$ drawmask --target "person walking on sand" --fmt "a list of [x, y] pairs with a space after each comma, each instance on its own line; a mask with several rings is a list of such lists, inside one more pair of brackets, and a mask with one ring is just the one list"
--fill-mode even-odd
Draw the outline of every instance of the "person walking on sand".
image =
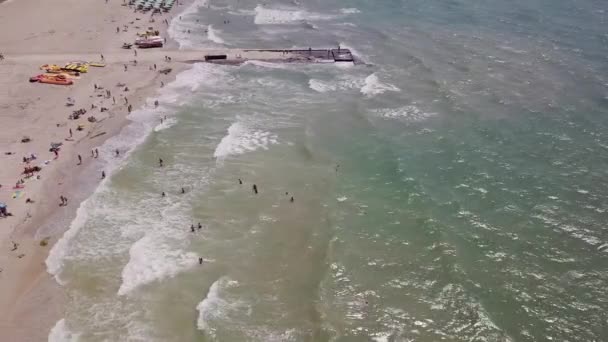
[[252, 188], [254, 193], [257, 194], [258, 194], [258, 189], [256, 184], [253, 184]]
[[98, 150], [99, 149], [95, 148], [95, 158], [98, 158], [99, 154]]
[[69, 130], [69, 137], [72, 138], [73, 137], [73, 133], [71, 127]]
[[77, 165], [81, 165], [82, 163], [82, 158], [80, 154], [78, 154], [78, 159], [79, 161]]
[[125, 63], [124, 68], [125, 73], [127, 70], [127, 66]]
[[195, 232], [195, 227], [193, 223], [191, 226], [191, 232]]
[[137, 50], [134, 50], [134, 56], [137, 57]]
[[101, 60], [102, 62], [105, 61], [104, 55], [103, 54], [99, 55], [101, 56]]
[[161, 88], [164, 87], [164, 83], [165, 82], [161, 81]]
[[238, 179], [239, 185], [240, 185], [244, 184], [243, 183], [241, 179], [240, 178]]
[[181, 193], [184, 194], [186, 193], [184, 192], [186, 192], [184, 187], [181, 188]]
[[158, 100], [155, 100], [154, 105], [156, 106], [154, 107], [158, 107], [159, 103]]
[[91, 150], [91, 157], [93, 157], [93, 159], [95, 155], [94, 150]]
[[112, 97], [113, 103], [113, 104], [117, 104], [116, 103], [115, 97]]
[[105, 179], [106, 177], [105, 171], [102, 171], [101, 174], [101, 179]]
[[166, 193], [163, 191], [161, 195], [161, 197], [166, 197]]
[[293, 203], [294, 202], [294, 198], [293, 195], [290, 199], [290, 202]]
[[55, 154], [55, 158], [56, 160], [59, 156], [58, 149], [53, 149], [53, 153]]
[[199, 264], [200, 265], [202, 265], [203, 261], [203, 258], [201, 257], [198, 258]]
[[118, 157], [120, 153], [118, 148], [117, 150], [116, 148], [115, 152], [117, 157]]
[[161, 158], [159, 158], [159, 167], [163, 167], [163, 159]]
[[200, 222], [198, 223], [198, 227], [197, 227], [199, 230], [202, 229], [202, 226]]

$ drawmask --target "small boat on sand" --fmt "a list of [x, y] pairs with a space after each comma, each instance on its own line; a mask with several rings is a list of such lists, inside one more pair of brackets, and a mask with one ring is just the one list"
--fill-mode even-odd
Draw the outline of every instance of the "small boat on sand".
[[62, 75], [46, 76], [48, 75], [39, 75], [38, 77], [37, 75], [38, 81], [39, 83], [43, 83], [61, 85], [72, 85], [73, 81], [67, 78], [66, 76]]

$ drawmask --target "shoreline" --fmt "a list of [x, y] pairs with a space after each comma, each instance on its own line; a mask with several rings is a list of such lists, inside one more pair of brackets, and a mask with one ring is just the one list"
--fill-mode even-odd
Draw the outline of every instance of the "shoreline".
[[[156, 95], [161, 81], [167, 84], [174, 80], [176, 75], [191, 66], [177, 62], [168, 63], [173, 70], [168, 76], [149, 69], [151, 61], [145, 61], [137, 66], [129, 65], [129, 71], [124, 73], [122, 62], [113, 60], [113, 53], [126, 57], [125, 51], [120, 50], [121, 40], [129, 34], [134, 41], [136, 29], [131, 28], [124, 34], [101, 33], [108, 26], [103, 19], [95, 27], [99, 40], [95, 45], [75, 44], [89, 51], [95, 46], [106, 46], [106, 68], [92, 68], [71, 86], [66, 87], [41, 84], [27, 84], [24, 73], [39, 74], [37, 59], [13, 58], [19, 52], [32, 56], [27, 49], [12, 49], [12, 44], [2, 44], [2, 52], [6, 59], [0, 63], [0, 73], [10, 76], [6, 82], [21, 94], [15, 97], [0, 98], [0, 114], [8, 128], [15, 129], [2, 132], [2, 154], [5, 164], [12, 164], [0, 172], [0, 194], [14, 216], [0, 219], [0, 270], [0, 306], [6, 308], [0, 322], [0, 334], [9, 341], [46, 341], [50, 331], [63, 316], [64, 293], [52, 274], [47, 272], [46, 260], [51, 250], [69, 228], [82, 202], [91, 196], [100, 183], [99, 173], [89, 174], [99, 168], [99, 161], [90, 157], [90, 150], [102, 146], [131, 123], [123, 99], [128, 96], [128, 102], [136, 110], [146, 107], [146, 100]], [[40, 172], [41, 180], [26, 180], [23, 196], [14, 200], [9, 198], [11, 179], [19, 179], [22, 165], [20, 158], [30, 152], [38, 155], [38, 161], [51, 160]], [[89, 2], [75, 8], [82, 14], [80, 21], [86, 27], [93, 6], [110, 13], [114, 20], [133, 23], [137, 17], [146, 17], [150, 14], [134, 13], [117, 3]], [[39, 4], [31, 0], [0, 3], [4, 15], [33, 14], [28, 9], [35, 5], [38, 11], [45, 12], [40, 7], [49, 6], [50, 10], [62, 4]], [[113, 85], [125, 77], [129, 91], [117, 96], [116, 104], [109, 98], [100, 99], [101, 91], [94, 91], [94, 85], [103, 85], [114, 94], [121, 91]], [[86, 120], [66, 121], [67, 113], [79, 108], [85, 108], [88, 116], [92, 114], [99, 120], [91, 125]], [[0, 41], [7, 41], [10, 33], [18, 31], [15, 25], [18, 21], [0, 23]], [[45, 147], [53, 141], [63, 143], [59, 158], [55, 160]], [[32, 143], [22, 144], [18, 142], [20, 130], [26, 130], [32, 137]], [[168, 40], [168, 47], [177, 45], [167, 34], [168, 27], [160, 24], [158, 28]], [[189, 2], [175, 7], [166, 19], [170, 20], [181, 12]], [[57, 207], [59, 193], [69, 198], [67, 207]], [[59, 53], [56, 59], [45, 63], [67, 63], [70, 58]], [[91, 104], [109, 106], [107, 113], [89, 109]], [[67, 96], [76, 99], [75, 107], [62, 107]], [[44, 113], [30, 122], [26, 122], [32, 111]], [[68, 128], [74, 129], [74, 141], [66, 140]], [[83, 124], [87, 127], [82, 133], [75, 130], [76, 124]], [[84, 156], [81, 165], [76, 165], [76, 155]], [[167, 49], [163, 48], [152, 54], [153, 58]], [[143, 56], [152, 51], [138, 50], [138, 54]], [[25, 198], [31, 198], [35, 203], [25, 204]], [[60, 16], [71, 18], [69, 14], [59, 12]], [[162, 58], [155, 62], [162, 66]], [[62, 0], [66, 5], [72, 1]], [[47, 245], [40, 245], [43, 239]], [[15, 251], [13, 241], [18, 245]], [[15, 112], [20, 115], [10, 116]]]
[[[78, 233], [78, 210], [102, 183], [101, 170], [111, 177], [107, 164], [115, 151], [101, 148], [136, 121], [128, 119], [127, 106], [135, 111], [148, 109], [163, 83], [167, 85], [195, 63], [204, 62], [207, 54], [226, 54], [226, 64], [241, 64], [250, 60], [273, 62], [310, 63], [321, 62], [308, 55], [306, 50], [226, 49], [177, 50], [179, 44], [168, 35], [171, 23], [179, 16], [197, 6], [195, 0], [184, 1], [153, 24], [145, 21], [149, 13], [133, 12], [119, 2], [102, 2], [70, 0], [59, 0], [61, 4], [38, 3], [33, 0], [10, 1], [1, 4], [3, 11], [0, 15], [0, 41], [5, 59], [0, 62], [1, 85], [11, 89], [4, 98], [0, 93], [0, 114], [8, 128], [0, 134], [3, 161], [11, 166], [0, 170], [0, 201], [6, 200], [13, 217], [0, 219], [0, 307], [10, 308], [0, 320], [0, 334], [10, 340], [27, 341], [47, 340], [49, 331], [63, 318], [64, 293], [56, 273], [61, 267], [48, 265], [52, 251]], [[26, 82], [28, 77], [40, 73], [39, 66], [43, 64], [61, 64], [74, 60], [99, 61], [103, 53], [105, 68], [91, 68], [69, 87]], [[40, 180], [31, 179], [26, 182], [22, 198], [10, 199], [10, 184], [21, 177], [22, 163], [19, 158], [36, 152], [38, 159], [31, 165], [37, 165], [45, 159]], [[135, 40], [137, 32], [151, 25], [168, 39], [164, 48], [127, 50], [121, 48], [122, 42]], [[68, 113], [80, 108], [87, 109], [86, 117], [95, 115], [97, 122], [67, 120]], [[45, 13], [44, 22], [31, 28], [36, 32], [19, 31], [22, 21], [35, 22], [40, 13]], [[47, 148], [51, 142], [63, 142], [59, 157], [55, 160]], [[121, 149], [117, 168], [139, 144], [133, 144]], [[91, 149], [109, 150], [99, 159], [90, 157]], [[21, 131], [25, 131], [34, 138], [26, 144], [20, 143]], [[76, 100], [74, 107], [63, 107], [68, 96]], [[72, 7], [70, 14], [55, 9], [63, 5]], [[59, 206], [59, 196], [67, 196], [67, 206]], [[172, 68], [170, 75], [158, 73], [162, 68]], [[85, 128], [81, 133], [75, 130], [77, 124], [83, 124]], [[68, 139], [68, 129], [75, 131], [73, 139]], [[329, 55], [331, 50], [321, 50], [320, 56]], [[31, 198], [35, 203], [25, 204], [25, 198]], [[77, 155], [82, 155], [82, 162], [77, 165]], [[107, 111], [99, 112], [100, 107], [107, 107]], [[103, 96], [109, 89], [112, 96]], [[13, 240], [18, 246], [14, 251]], [[26, 18], [18, 18], [23, 12]], [[64, 44], [68, 36], [70, 44]]]

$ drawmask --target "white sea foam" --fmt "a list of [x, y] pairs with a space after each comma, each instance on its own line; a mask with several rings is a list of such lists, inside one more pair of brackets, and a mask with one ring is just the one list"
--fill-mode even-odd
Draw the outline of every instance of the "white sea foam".
[[215, 43], [220, 44], [224, 44], [225, 42], [218, 34], [221, 32], [218, 30], [214, 29], [212, 25], [209, 25], [207, 29], [207, 38]]
[[122, 283], [118, 291], [118, 295], [124, 295], [136, 288], [145, 284], [162, 279], [172, 277], [184, 270], [196, 265], [198, 257], [195, 253], [186, 252], [176, 249], [167, 242], [167, 237], [154, 232], [145, 236], [132, 245], [129, 252], [130, 259], [122, 272]]
[[[390, 108], [376, 109], [371, 111], [382, 117], [388, 119], [398, 119], [403, 120], [409, 122], [417, 122], [425, 120], [437, 114], [422, 111], [421, 109], [414, 105], [403, 106], [405, 107], [394, 108]], [[462, 187], [462, 184], [456, 187]]]
[[195, 0], [182, 12], [174, 17], [171, 21], [168, 29], [168, 33], [174, 40], [178, 42], [180, 49], [185, 48], [190, 48], [195, 46], [192, 41], [193, 35], [184, 33], [186, 30], [193, 28], [190, 23], [189, 25], [188, 18], [189, 16], [194, 15], [199, 11], [199, 8], [207, 7], [208, 3], [208, 0]]
[[335, 91], [343, 91], [356, 88], [359, 88], [364, 85], [364, 80], [350, 76], [341, 76], [331, 81], [326, 81], [313, 78], [309, 80], [309, 87], [313, 90], [322, 93], [330, 92]]
[[225, 289], [238, 286], [238, 282], [227, 277], [221, 277], [211, 285], [205, 298], [198, 304], [196, 308], [199, 313], [197, 321], [197, 326], [199, 330], [203, 330], [212, 335], [214, 334], [214, 330], [209, 323], [212, 320], [222, 318], [226, 318], [227, 314], [232, 310], [248, 310], [248, 306], [244, 303], [239, 301], [235, 302], [230, 302], [222, 297], [222, 294]]
[[330, 91], [334, 91], [337, 89], [336, 85], [330, 84], [327, 83], [316, 79], [310, 79], [309, 82], [309, 86], [311, 89], [321, 93], [324, 93]]
[[60, 272], [64, 265], [64, 262], [69, 250], [69, 242], [76, 237], [88, 218], [88, 215], [90, 208], [88, 208], [89, 198], [81, 203], [77, 210], [75, 219], [71, 223], [69, 228], [58, 241], [54, 244], [45, 261], [47, 268], [47, 272], [55, 276], [56, 281], [60, 284], [64, 284], [59, 276]]
[[65, 319], [60, 319], [50, 331], [48, 338], [48, 342], [77, 342], [79, 339], [79, 334], [72, 333], [66, 326]]
[[158, 132], [167, 129], [171, 127], [175, 124], [177, 123], [177, 119], [173, 117], [172, 117], [165, 119], [163, 122], [158, 124], [154, 129], [155, 132]]
[[228, 134], [222, 138], [214, 153], [214, 157], [218, 159], [222, 159], [231, 155], [237, 155], [252, 151], [259, 149], [268, 149], [269, 145], [278, 143], [278, 139], [277, 136], [269, 132], [253, 129], [240, 122], [234, 122], [228, 129]]
[[341, 11], [340, 12], [344, 14], [354, 14], [361, 13], [361, 11], [359, 9], [355, 8], [343, 8], [339, 10]]
[[308, 12], [304, 10], [289, 8], [266, 8], [261, 5], [257, 5], [255, 9], [255, 16], [254, 23], [258, 25], [283, 24], [288, 24], [303, 21], [308, 21], [329, 20], [334, 18], [337, 16], [332, 15]]
[[387, 91], [397, 92], [401, 90], [397, 87], [388, 83], [384, 83], [380, 81], [377, 75], [374, 73], [370, 75], [365, 79], [365, 84], [361, 87], [360, 91], [364, 94], [369, 97], [376, 95], [381, 94]]
[[[122, 164], [137, 145], [141, 144], [158, 123], [159, 113], [167, 110], [165, 103], [175, 103], [182, 96], [191, 94], [183, 89], [188, 88], [192, 91], [196, 90], [200, 84], [204, 82], [213, 84], [221, 77], [222, 71], [217, 68], [213, 69], [203, 64], [197, 64], [191, 69], [178, 74], [175, 80], [160, 90], [159, 99], [161, 103], [161, 107], [154, 109], [139, 109], [127, 116], [131, 123], [123, 128], [119, 134], [109, 139], [99, 148], [101, 156], [105, 156], [96, 161], [101, 169], [105, 171], [108, 176], [101, 184], [103, 185], [110, 181], [112, 172]], [[63, 284], [60, 274], [69, 252], [70, 241], [76, 237], [88, 219], [90, 211], [96, 209], [94, 201], [96, 194], [100, 192], [102, 188], [98, 187], [96, 193], [81, 203], [76, 213], [76, 217], [71, 223], [69, 228], [52, 248], [46, 260], [47, 270], [50, 274], [54, 275], [58, 283]], [[114, 157], [114, 152], [117, 148], [122, 152], [119, 158]]]

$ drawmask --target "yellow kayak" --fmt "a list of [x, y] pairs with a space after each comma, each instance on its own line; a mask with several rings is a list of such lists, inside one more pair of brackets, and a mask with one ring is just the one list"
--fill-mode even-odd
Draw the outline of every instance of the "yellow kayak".
[[53, 64], [45, 64], [40, 67], [41, 70], [52, 71], [60, 71], [61, 69], [61, 67], [57, 65]]
[[96, 67], [104, 67], [107, 65], [104, 63], [91, 62], [90, 61], [89, 66]]
[[88, 72], [88, 66], [87, 64], [71, 63], [73, 64], [68, 64], [62, 69], [66, 70], [70, 70], [77, 71], [81, 73], [85, 73]]

